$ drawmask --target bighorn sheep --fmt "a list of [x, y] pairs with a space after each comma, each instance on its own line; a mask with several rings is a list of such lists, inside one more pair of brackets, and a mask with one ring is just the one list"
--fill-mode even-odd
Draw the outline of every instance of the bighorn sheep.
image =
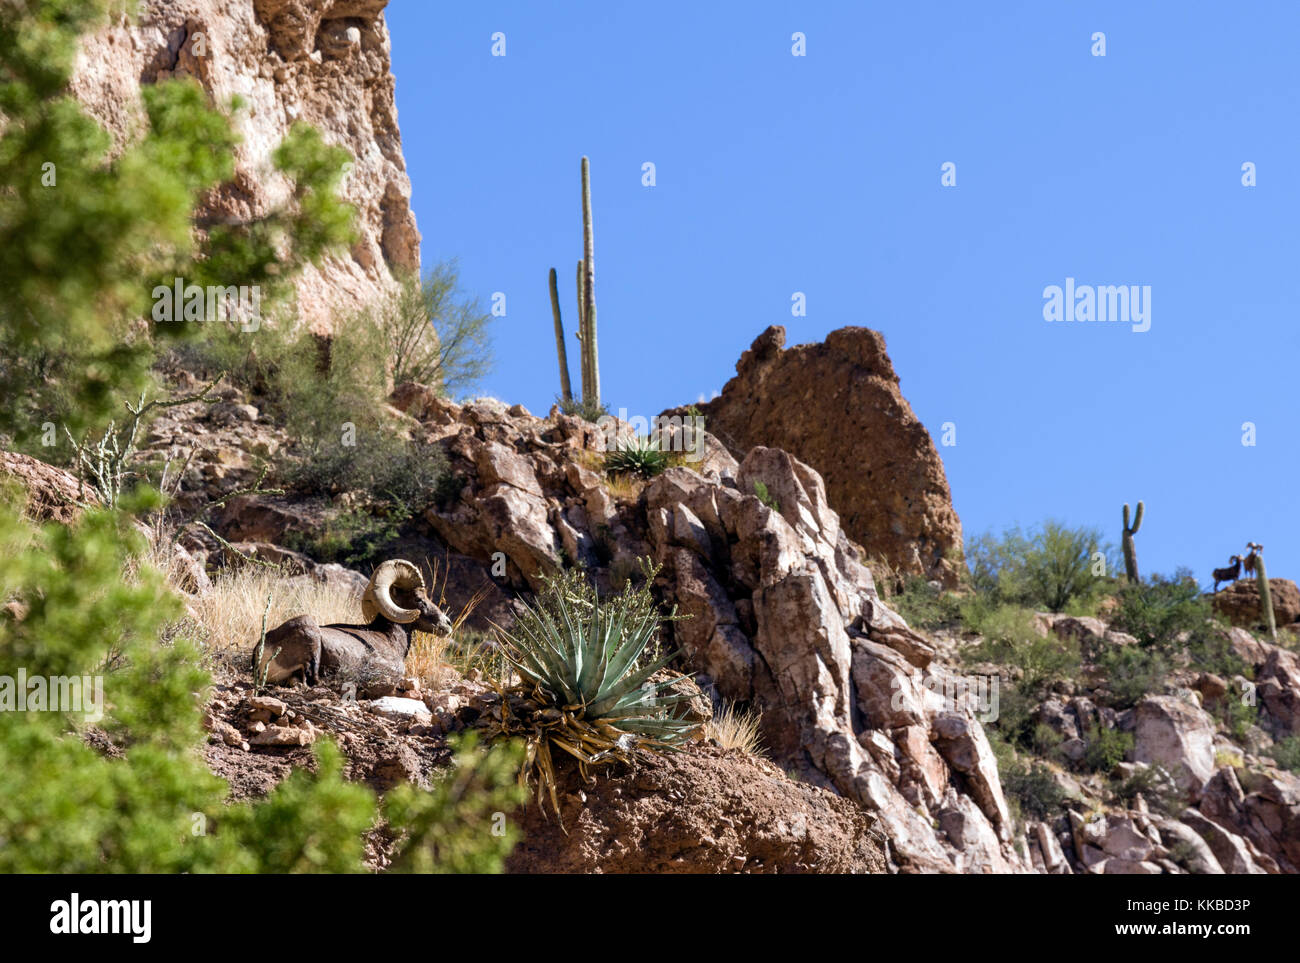
[[254, 647], [253, 658], [256, 678], [274, 684], [284, 684], [299, 676], [308, 685], [317, 685], [321, 674], [357, 680], [386, 671], [398, 676], [403, 672], [413, 630], [448, 635], [453, 627], [446, 614], [428, 599], [422, 576], [414, 563], [396, 558], [382, 563], [373, 573], [361, 601], [365, 624], [331, 624], [322, 626], [306, 614], [289, 620], [267, 633], [260, 661]]
[[1248, 542], [1247, 547], [1250, 551], [1243, 561], [1246, 576], [1252, 576], [1256, 573], [1256, 568], [1258, 552], [1262, 551], [1263, 546], [1253, 542]]
[[1213, 592], [1217, 593], [1219, 582], [1235, 582], [1240, 576], [1242, 560], [1238, 555], [1232, 555], [1229, 560], [1230, 564], [1228, 567], [1214, 569], [1212, 573], [1214, 581], [1214, 587]]

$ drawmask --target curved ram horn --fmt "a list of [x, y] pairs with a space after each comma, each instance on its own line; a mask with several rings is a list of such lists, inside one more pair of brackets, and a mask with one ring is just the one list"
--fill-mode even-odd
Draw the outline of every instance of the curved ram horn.
[[419, 609], [404, 609], [397, 605], [392, 598], [392, 589], [396, 587], [411, 590], [420, 590], [424, 588], [423, 579], [417, 567], [408, 561], [400, 559], [384, 561], [373, 573], [362, 600], [362, 612], [367, 622], [373, 621], [379, 615], [395, 623], [403, 624], [415, 621], [420, 615]]

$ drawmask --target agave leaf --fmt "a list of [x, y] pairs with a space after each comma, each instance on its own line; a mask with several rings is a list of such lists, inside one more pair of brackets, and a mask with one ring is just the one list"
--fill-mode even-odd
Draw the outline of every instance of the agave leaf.
[[665, 666], [677, 653], [673, 652], [640, 669], [626, 674], [620, 681], [616, 689], [588, 707], [589, 714], [596, 717], [602, 716], [630, 705], [636, 704], [649, 697], [659, 690], [659, 683], [648, 696], [639, 692], [643, 684], [654, 674]]
[[616, 691], [625, 690], [628, 670], [635, 662], [653, 637], [657, 625], [652, 613], [644, 613], [638, 623], [632, 626], [622, 645], [610, 661], [605, 684], [594, 696], [593, 702], [601, 703]]

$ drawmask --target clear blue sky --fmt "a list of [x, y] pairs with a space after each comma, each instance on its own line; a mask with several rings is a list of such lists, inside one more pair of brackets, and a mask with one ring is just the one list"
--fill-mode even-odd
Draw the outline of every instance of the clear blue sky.
[[[1297, 520], [1297, 223], [1300, 152], [1300, 3], [1264, 3], [707, 3], [494, 2], [461, 5], [395, 0], [388, 7], [400, 122], [426, 264], [458, 257], [465, 289], [486, 301], [504, 291], [508, 314], [495, 323], [496, 370], [481, 390], [544, 414], [559, 389], [545, 276], [557, 267], [567, 330], [574, 330], [574, 267], [581, 254], [579, 157], [591, 156], [603, 396], [612, 408], [645, 415], [721, 390], [742, 350], [769, 324], [785, 324], [790, 344], [815, 341], [844, 324], [882, 330], [909, 402], [937, 440], [944, 421], [956, 423], [957, 445], [940, 449], [966, 534], [1049, 518], [1100, 526], [1118, 543], [1122, 503], [1145, 499], [1148, 516], [1136, 541], [1145, 573], [1192, 565], [1201, 581], [1249, 539], [1264, 543], [1271, 575], [1300, 578], [1300, 524]], [[1043, 288], [1069, 277], [1081, 284], [1151, 284], [1152, 328], [1043, 321]], [[794, 291], [806, 292], [807, 317], [790, 316]], [[940, 186], [942, 163], [956, 163], [957, 186]], [[793, 32], [807, 35], [807, 57], [791, 56]], [[1242, 187], [1242, 163], [1256, 164], [1258, 186]], [[644, 161], [657, 165], [657, 187], [641, 186]], [[492, 33], [506, 34], [506, 57], [491, 56]], [[1106, 33], [1106, 57], [1091, 55], [1093, 32]], [[1242, 446], [1245, 421], [1256, 424], [1256, 446]]]

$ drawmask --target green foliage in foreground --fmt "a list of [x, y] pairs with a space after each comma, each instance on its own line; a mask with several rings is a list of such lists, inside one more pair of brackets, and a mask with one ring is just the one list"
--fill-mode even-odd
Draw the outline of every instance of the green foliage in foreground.
[[180, 321], [139, 324], [152, 316], [155, 287], [170, 287], [178, 276], [190, 285], [261, 288], [263, 311], [288, 292], [288, 282], [300, 267], [352, 238], [352, 209], [334, 196], [348, 154], [326, 144], [312, 128], [296, 124], [272, 155], [273, 165], [291, 182], [291, 201], [261, 218], [237, 223], [208, 223], [195, 232], [195, 212], [202, 196], [233, 179], [236, 137], [231, 120], [241, 104], [212, 105], [199, 85], [188, 78], [147, 85], [141, 90], [145, 122], [138, 138], [117, 145], [67, 90], [82, 35], [103, 25], [113, 4], [106, 0], [32, 0], [6, 4], [0, 19], [0, 195], [0, 394], [10, 402], [0, 408], [0, 432], [12, 436], [14, 445], [49, 460], [72, 455], [65, 446], [43, 447], [44, 424], [65, 425], [79, 440], [146, 387], [157, 339], [186, 338], [202, 325]]
[[[363, 835], [377, 824], [378, 811], [371, 789], [343, 780], [341, 755], [331, 742], [316, 747], [316, 773], [297, 770], [265, 799], [227, 806], [228, 786], [204, 766], [197, 697], [208, 684], [193, 647], [183, 639], [162, 645], [158, 640], [167, 624], [181, 615], [179, 602], [167, 589], [160, 574], [138, 560], [143, 538], [121, 514], [88, 511], [74, 527], [50, 525], [37, 529], [19, 517], [12, 491], [0, 500], [0, 594], [29, 606], [21, 620], [0, 619], [0, 677], [103, 676], [104, 717], [96, 724], [123, 750], [120, 758], [107, 758], [82, 738], [88, 720], [84, 712], [0, 711], [0, 872], [363, 872]], [[383, 812], [396, 839], [393, 865], [402, 869], [498, 871], [514, 837], [502, 821], [517, 797], [518, 748], [503, 745], [484, 755], [465, 745], [457, 755], [457, 769], [430, 793], [406, 786], [392, 794]]]

